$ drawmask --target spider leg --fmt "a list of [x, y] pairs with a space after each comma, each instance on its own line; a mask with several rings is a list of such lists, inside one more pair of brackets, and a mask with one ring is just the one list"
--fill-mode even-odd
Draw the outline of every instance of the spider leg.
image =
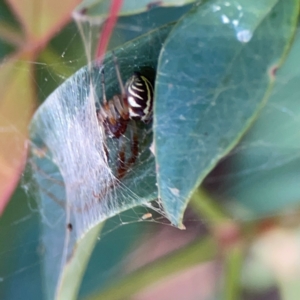
[[107, 101], [106, 95], [105, 90], [106, 92], [105, 85], [105, 76], [104, 67], [101, 71], [101, 76], [102, 96], [102, 105], [99, 106], [101, 107], [97, 110], [97, 114], [98, 120], [100, 124], [104, 122], [107, 118], [111, 124], [115, 124], [116, 122], [116, 112], [114, 107], [112, 101]]
[[[105, 153], [105, 161], [108, 165], [109, 157], [109, 153], [108, 149], [105, 135], [103, 133], [103, 149]], [[104, 128], [103, 131], [104, 133]]]
[[135, 121], [131, 121], [130, 127], [131, 129], [131, 156], [128, 161], [129, 166], [130, 165], [134, 164], [138, 156], [139, 150], [139, 145], [137, 131], [136, 125]]
[[122, 118], [124, 120], [128, 120], [129, 118], [129, 112], [128, 107], [124, 104], [123, 106], [122, 103], [124, 103], [124, 97], [122, 101], [122, 95], [115, 95], [113, 98], [114, 105], [116, 110], [117, 110], [119, 114]]
[[126, 151], [126, 143], [124, 135], [120, 137], [119, 140], [118, 162], [117, 169], [117, 178], [120, 179], [124, 177], [132, 165], [135, 163], [138, 156], [139, 148], [138, 138], [136, 125], [134, 121], [132, 121], [130, 126], [131, 130], [131, 143], [130, 147], [131, 151], [131, 155], [127, 162], [126, 161], [125, 153]]
[[128, 169], [125, 160], [126, 160], [125, 155], [126, 148], [125, 137], [123, 136], [121, 136], [118, 141], [119, 141], [119, 148], [117, 162], [117, 178], [120, 179], [125, 176], [126, 173]]
[[117, 58], [114, 53], [113, 51], [112, 53], [113, 59], [115, 66], [116, 71], [118, 80], [120, 87], [120, 88], [122, 95], [125, 95], [126, 94], [125, 89], [121, 76], [118, 62]]
[[117, 100], [118, 103], [116, 105], [118, 112], [122, 115], [124, 119], [128, 119], [129, 117], [128, 101], [127, 98], [125, 87], [121, 77], [120, 70], [117, 58], [114, 53], [113, 51], [112, 53], [113, 59], [115, 66], [115, 68], [119, 85], [121, 93], [121, 95], [120, 99]]

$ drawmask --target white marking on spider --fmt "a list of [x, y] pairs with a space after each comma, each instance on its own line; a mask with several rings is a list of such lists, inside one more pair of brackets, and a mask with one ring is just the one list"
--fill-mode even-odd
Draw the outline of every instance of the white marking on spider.
[[[132, 86], [133, 89], [138, 91], [143, 92], [145, 90], [137, 88], [136, 86]], [[137, 84], [137, 83], [136, 82], [136, 84]]]
[[136, 97], [142, 100], [143, 100], [143, 97], [137, 94], [132, 90], [131, 86], [129, 86], [128, 89], [129, 94], [131, 94]]
[[129, 113], [131, 117], [140, 117], [140, 115], [139, 114], [135, 112], [129, 107]]
[[141, 105], [140, 105], [135, 101], [134, 97], [130, 96], [128, 98], [128, 103], [129, 103], [131, 107], [141, 107]]

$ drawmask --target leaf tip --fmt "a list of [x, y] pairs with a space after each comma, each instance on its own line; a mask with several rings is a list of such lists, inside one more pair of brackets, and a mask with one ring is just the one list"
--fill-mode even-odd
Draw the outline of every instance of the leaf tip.
[[178, 227], [178, 229], [182, 230], [186, 230], [186, 229], [185, 225], [181, 222]]

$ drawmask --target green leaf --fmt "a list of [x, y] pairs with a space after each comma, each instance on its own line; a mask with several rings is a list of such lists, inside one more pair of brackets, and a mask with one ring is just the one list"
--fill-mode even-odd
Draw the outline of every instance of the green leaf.
[[154, 129], [159, 193], [168, 217], [174, 225], [180, 226], [187, 202], [193, 191], [220, 159], [230, 151], [249, 127], [267, 100], [274, 78], [272, 73], [280, 64], [288, 49], [294, 34], [298, 11], [298, 0], [240, 1], [226, 1], [216, 0], [206, 2], [194, 8], [178, 22], [168, 37], [160, 55], [156, 84], [156, 102], [154, 116]]
[[131, 210], [125, 212], [107, 220], [101, 232], [101, 236], [100, 240], [98, 239], [86, 269], [80, 288], [78, 296], [79, 299], [85, 299], [87, 296], [104, 289], [110, 284], [119, 280], [124, 275], [122, 271], [121, 271], [124, 260], [129, 255], [131, 255], [133, 250], [137, 248], [137, 243], [146, 235], [150, 227], [152, 228], [151, 224], [143, 221], [143, 225], [141, 222], [142, 220], [138, 217], [145, 214], [145, 208], [141, 207], [136, 207]]
[[143, 12], [143, 13], [125, 16], [120, 16], [114, 29], [109, 44], [110, 50], [130, 40], [148, 32], [164, 25], [172, 22], [176, 22], [186, 13], [190, 10], [193, 4], [177, 7], [160, 7]]
[[0, 266], [1, 272], [0, 295], [0, 299], [18, 299], [21, 294], [23, 299], [39, 300], [43, 299], [41, 275], [41, 267], [39, 253], [39, 238], [38, 214], [34, 213], [36, 209], [36, 202], [29, 200], [24, 190], [19, 187], [12, 196], [9, 204], [4, 213], [0, 219], [0, 249], [1, 255]]
[[[218, 183], [218, 187], [207, 185], [212, 188], [223, 198], [236, 199], [235, 204], [232, 208], [241, 218], [255, 218], [279, 212], [286, 208], [290, 208], [298, 204], [300, 200], [299, 178], [300, 174], [300, 161], [299, 157], [300, 139], [299, 125], [300, 115], [299, 97], [300, 93], [300, 65], [299, 61], [300, 45], [300, 32], [299, 27], [294, 43], [287, 59], [282, 67], [276, 74], [276, 82], [271, 96], [267, 104], [261, 113], [257, 121], [232, 154], [222, 165], [223, 173], [219, 174], [219, 178], [208, 178]], [[244, 208], [241, 210], [235, 210], [240, 207]]]
[[[96, 115], [96, 107], [102, 99], [101, 80], [101, 68], [95, 63], [80, 70], [51, 94], [34, 116], [30, 128], [33, 147], [30, 161], [34, 174], [42, 219], [42, 240], [45, 251], [43, 259], [46, 294], [48, 299], [63, 299], [67, 293], [69, 299], [75, 297], [82, 274], [88, 257], [93, 249], [94, 243], [97, 235], [89, 230], [106, 219], [132, 207], [143, 204], [147, 205], [148, 201], [157, 198], [156, 178], [154, 157], [149, 149], [152, 141], [151, 131], [149, 127], [137, 123], [137, 131], [139, 139], [139, 154], [135, 163], [121, 179], [116, 178], [115, 173], [117, 161], [118, 141], [102, 136]], [[162, 44], [173, 25], [168, 25], [130, 42], [115, 50], [123, 80], [128, 79], [136, 69], [149, 74], [150, 68], [156, 69], [157, 61]], [[112, 55], [108, 54], [104, 62], [105, 72], [106, 95], [108, 99], [120, 92], [113, 62]], [[127, 160], [131, 157], [130, 141], [131, 129], [134, 123], [129, 123], [125, 143], [125, 153]], [[107, 163], [107, 154], [104, 148], [106, 142], [109, 155], [109, 167]], [[80, 280], [72, 281], [70, 276], [78, 276]], [[84, 246], [85, 258], [80, 257]], [[73, 269], [73, 263], [77, 269]]]
[[[158, 1], [140, 0], [127, 0], [123, 2], [122, 7], [120, 11], [120, 16], [124, 16], [129, 15], [136, 14], [147, 11], [154, 7], [161, 7], [182, 6], [196, 1], [194, 0], [170, 0]], [[94, 18], [101, 18], [106, 17], [109, 11], [111, 4], [111, 0], [85, 0], [77, 7], [75, 11], [79, 13], [83, 11], [85, 15]]]

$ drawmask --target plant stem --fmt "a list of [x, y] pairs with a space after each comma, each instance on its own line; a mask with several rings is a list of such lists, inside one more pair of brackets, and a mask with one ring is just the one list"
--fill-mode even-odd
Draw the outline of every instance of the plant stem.
[[240, 284], [241, 280], [240, 279], [241, 269], [244, 257], [243, 248], [241, 243], [237, 243], [229, 248], [225, 255], [224, 264], [224, 278], [225, 276], [224, 285], [224, 300], [236, 300], [240, 299]]
[[229, 220], [230, 218], [223, 213], [221, 209], [211, 197], [203, 188], [200, 188], [195, 191], [190, 200], [190, 203], [195, 212], [202, 218], [204, 218], [208, 223], [210, 227], [218, 225], [223, 223]]
[[167, 276], [188, 268], [197, 264], [211, 260], [215, 257], [217, 248], [213, 239], [209, 237], [193, 243], [186, 247], [175, 252], [152, 263], [123, 278], [117, 283], [100, 293], [87, 298], [87, 300], [114, 299], [114, 300], [121, 299], [125, 299], [152, 284]]

